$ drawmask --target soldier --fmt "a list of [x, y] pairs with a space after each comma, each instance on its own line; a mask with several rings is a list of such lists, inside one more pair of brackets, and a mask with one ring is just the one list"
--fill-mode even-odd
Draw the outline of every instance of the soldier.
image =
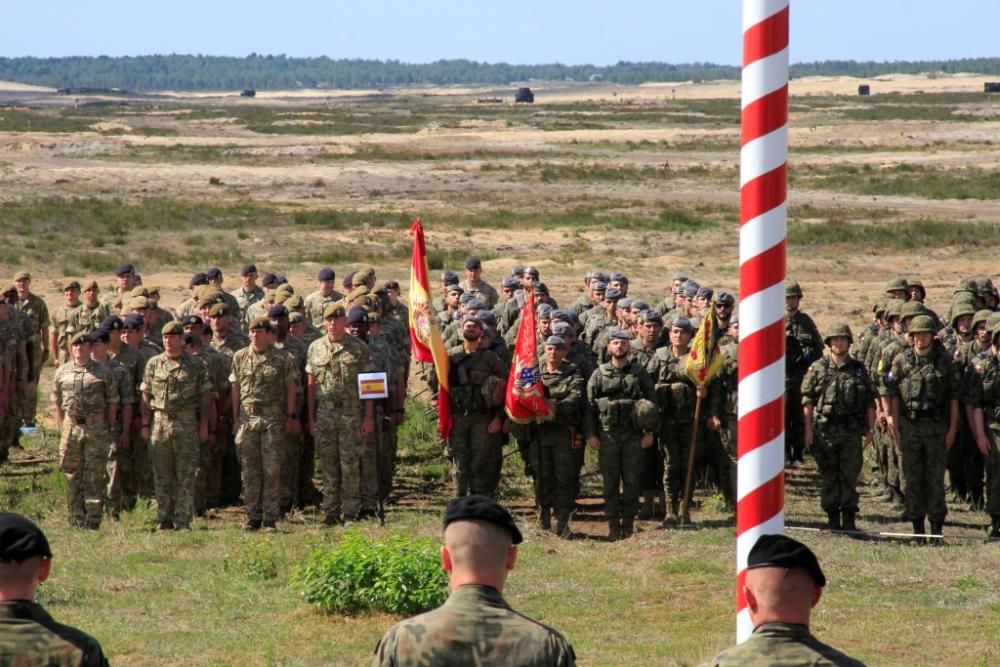
[[583, 429], [588, 445], [599, 452], [599, 463], [603, 481], [603, 494], [611, 541], [630, 537], [634, 531], [634, 521], [638, 508], [641, 486], [642, 450], [653, 445], [655, 424], [638, 423], [634, 416], [641, 401], [655, 402], [653, 383], [645, 369], [629, 361], [631, 334], [623, 330], [612, 334], [609, 344], [610, 360], [598, 367], [587, 383]]
[[853, 337], [848, 324], [838, 323], [828, 329], [824, 342], [828, 349], [828, 355], [812, 363], [804, 377], [801, 391], [804, 415], [804, 447], [813, 453], [822, 479], [821, 506], [828, 516], [827, 529], [854, 531], [859, 499], [856, 487], [862, 467], [862, 437], [868, 445], [874, 429], [874, 389], [864, 365], [848, 356]]
[[[653, 446], [643, 451], [644, 457], [642, 480], [643, 502], [638, 517], [643, 520], [652, 518], [657, 515], [666, 517], [666, 495], [664, 487], [664, 472], [665, 458], [660, 447]], [[635, 338], [631, 347], [630, 360], [647, 369], [657, 349], [663, 346], [662, 332], [664, 327], [662, 318], [656, 311], [647, 308], [638, 315], [633, 334]], [[659, 507], [654, 507], [654, 499], [659, 499]]]
[[740, 645], [725, 650], [701, 667], [742, 667], [748, 665], [835, 665], [839, 667], [865, 667], [862, 663], [821, 642], [808, 632], [811, 610], [819, 601], [827, 581], [813, 552], [802, 543], [782, 535], [762, 535], [748, 553], [746, 576], [742, 591], [754, 630], [752, 636]]
[[55, 408], [57, 421], [61, 426], [60, 455], [60, 468], [66, 475], [70, 526], [99, 530], [101, 521], [104, 492], [104, 472], [111, 443], [110, 433], [115, 429], [119, 399], [117, 387], [109, 368], [92, 360], [90, 334], [78, 333], [71, 340], [72, 360], [61, 366], [55, 373], [51, 397]]
[[0, 634], [4, 663], [11, 665], [45, 665], [51, 667], [107, 667], [108, 662], [99, 643], [91, 636], [75, 628], [56, 622], [37, 601], [39, 585], [47, 580], [51, 572], [53, 555], [44, 533], [32, 522], [18, 514], [3, 512], [0, 516]]
[[925, 302], [926, 298], [926, 290], [922, 282], [918, 279], [908, 280], [907, 294], [910, 301], [915, 301], [921, 303], [924, 307], [928, 315], [930, 315], [935, 322], [935, 325], [939, 330], [943, 324], [943, 322], [939, 315], [927, 306]]
[[889, 298], [906, 302], [910, 298], [909, 291], [909, 284], [906, 278], [902, 277], [895, 277], [888, 281], [885, 291]]
[[254, 304], [262, 301], [264, 297], [264, 291], [255, 284], [258, 276], [256, 265], [251, 263], [242, 266], [239, 273], [241, 280], [241, 287], [231, 293], [238, 305], [238, 314], [242, 327], [249, 328], [249, 323], [246, 318], [248, 309]]
[[249, 341], [232, 323], [232, 315], [233, 311], [230, 306], [224, 303], [215, 303], [209, 310], [210, 323], [213, 331], [212, 347], [227, 356], [232, 357], [239, 350], [247, 346]]
[[362, 442], [373, 430], [373, 406], [359, 399], [357, 375], [371, 369], [371, 355], [366, 345], [346, 332], [347, 312], [342, 302], [327, 305], [323, 319], [328, 334], [310, 344], [306, 365], [307, 383], [308, 424], [320, 459], [323, 479], [323, 500], [324, 524], [330, 526], [354, 520], [360, 511], [360, 458]]
[[435, 312], [440, 312], [445, 309], [445, 303], [447, 296], [450, 287], [459, 285], [459, 277], [454, 271], [448, 270], [443, 270], [440, 279], [441, 289], [440, 296], [433, 298], [432, 302], [433, 308]]
[[[787, 404], [791, 406], [801, 405], [801, 389], [803, 377], [810, 364], [822, 354], [823, 346], [821, 337], [817, 328], [811, 317], [798, 309], [803, 293], [798, 283], [794, 281], [788, 281], [785, 288], [786, 306], [785, 326], [786, 342], [786, 392]], [[792, 465], [803, 462], [803, 437], [804, 427], [802, 410], [790, 409], [786, 413], [785, 433], [786, 463]]]
[[113, 305], [117, 299], [129, 293], [133, 288], [137, 286], [135, 270], [133, 265], [129, 263], [124, 263], [117, 266], [115, 272], [117, 289], [109, 292], [102, 296], [102, 303], [108, 307], [109, 311], [113, 308]]
[[959, 376], [950, 357], [934, 335], [934, 322], [929, 316], [922, 315], [913, 318], [908, 330], [913, 346], [906, 347], [894, 357], [888, 379], [891, 408], [890, 430], [901, 444], [906, 517], [912, 522], [914, 534], [924, 534], [925, 516], [930, 519], [931, 535], [941, 535], [947, 509], [945, 502], [944, 483], [946, 452], [953, 445], [957, 431], [959, 415]]
[[194, 515], [193, 497], [199, 458], [199, 442], [207, 441], [213, 387], [205, 360], [186, 353], [183, 346], [183, 325], [175, 320], [163, 328], [164, 352], [150, 359], [145, 368], [142, 385], [142, 437], [149, 442], [154, 467], [158, 530], [188, 530]]
[[482, 279], [482, 265], [479, 257], [469, 257], [465, 265], [467, 279], [461, 284], [466, 292], [474, 295], [486, 304], [487, 309], [491, 309], [499, 302], [499, 295], [496, 290], [488, 283]]
[[735, 500], [737, 495], [738, 450], [737, 443], [738, 367], [738, 348], [739, 336], [738, 319], [734, 316], [729, 319], [729, 326], [724, 337], [728, 342], [720, 345], [720, 351], [724, 357], [724, 363], [721, 370], [708, 386], [708, 398], [706, 408], [708, 416], [706, 427], [716, 433], [721, 450], [720, 463], [724, 455], [728, 474], [719, 474], [719, 485], [725, 484], [727, 476], [731, 493], [730, 498]]
[[69, 340], [72, 335], [72, 322], [76, 313], [80, 308], [80, 283], [74, 280], [68, 283], [63, 290], [65, 299], [65, 303], [52, 311], [48, 334], [49, 338], [49, 347], [52, 351], [52, 365], [57, 368], [61, 364], [69, 360]]
[[21, 394], [21, 400], [19, 408], [21, 421], [28, 427], [34, 427], [37, 408], [38, 386], [41, 370], [49, 356], [49, 334], [50, 322], [48, 309], [43, 299], [30, 291], [31, 277], [29, 273], [22, 271], [15, 275], [14, 284], [17, 291], [17, 306], [20, 311], [27, 315], [31, 323], [31, 337], [34, 344], [34, 357], [32, 361], [32, 373]]
[[175, 310], [175, 314], [178, 320], [182, 320], [189, 315], [196, 313], [198, 300], [198, 290], [201, 286], [208, 285], [207, 277], [204, 272], [197, 272], [191, 278], [189, 282], [189, 289], [192, 295], [180, 304]]
[[[152, 286], [144, 289], [147, 300], [147, 324], [148, 338], [162, 349], [161, 332], [166, 323], [175, 320], [174, 314], [168, 310], [159, 306], [160, 296], [160, 287]], [[132, 292], [136, 294], [138, 288]]]
[[[400, 324], [407, 330], [409, 326], [409, 310], [405, 303], [400, 299], [401, 290], [398, 281], [394, 280], [388, 280], [383, 285], [387, 294], [387, 301], [385, 308], [384, 315], [388, 318]], [[409, 349], [407, 334], [407, 349]]]
[[91, 280], [83, 285], [83, 299], [81, 305], [74, 313], [70, 321], [69, 327], [73, 333], [82, 332], [88, 333], [98, 330], [103, 322], [110, 314], [110, 307], [99, 302], [100, 289], [96, 281]]
[[344, 295], [335, 289], [335, 279], [336, 275], [333, 269], [329, 267], [325, 267], [319, 270], [317, 277], [318, 283], [318, 289], [307, 296], [304, 301], [305, 314], [315, 326], [321, 327], [323, 323], [323, 312], [329, 304], [343, 299]]
[[287, 466], [288, 455], [285, 450], [285, 436], [296, 437], [301, 429], [296, 401], [298, 379], [295, 361], [288, 353], [272, 348], [273, 327], [269, 319], [259, 318], [249, 325], [251, 344], [235, 353], [230, 373], [232, 412], [239, 415], [232, 429], [241, 463], [243, 496], [247, 517], [245, 529], [253, 532], [263, 527], [268, 532], [275, 532], [280, 512], [282, 469]]
[[386, 632], [376, 648], [372, 667], [415, 667], [419, 665], [514, 665], [556, 667], [570, 667], [576, 663], [573, 649], [559, 633], [514, 611], [502, 596], [507, 575], [514, 568], [517, 557], [517, 545], [524, 540], [510, 513], [488, 498], [477, 496], [465, 496], [448, 501], [444, 517], [444, 544], [441, 550], [442, 567], [449, 574], [451, 595], [442, 607], [396, 624]]
[[107, 466], [108, 483], [106, 492], [112, 521], [119, 521], [121, 508], [121, 467], [130, 467], [130, 463], [120, 467], [118, 463], [119, 453], [127, 460], [136, 401], [136, 385], [130, 371], [123, 364], [108, 356], [108, 348], [111, 336], [110, 331], [100, 329], [89, 334], [91, 341], [91, 358], [96, 362], [106, 366], [109, 370], [119, 396], [118, 413], [119, 417], [110, 431], [111, 438]]
[[[295, 505], [307, 495], [311, 498], [315, 495], [315, 488], [312, 483], [312, 476], [314, 469], [315, 450], [310, 435], [305, 443], [301, 427], [298, 434], [287, 436], [284, 451], [286, 457], [281, 469], [282, 479], [280, 484], [281, 498], [280, 507], [282, 516], [288, 514]], [[271, 308], [267, 313], [274, 331], [274, 348], [285, 351], [291, 357], [296, 375], [295, 413], [299, 415], [300, 425], [309, 419], [305, 409], [305, 368], [309, 348], [301, 341], [289, 334], [289, 313], [283, 304]]]
[[1000, 432], [1000, 325], [995, 324], [991, 330], [991, 347], [977, 355], [971, 360], [964, 384], [964, 400], [971, 415], [971, 422], [978, 451], [985, 461], [987, 493], [986, 511], [991, 517], [989, 540], [994, 541], [1000, 540], [1000, 453], [997, 443]]
[[238, 318], [241, 311], [238, 301], [233, 295], [225, 291], [223, 286], [224, 278], [221, 269], [217, 267], [213, 267], [206, 270], [205, 272], [209, 285], [214, 286], [218, 292], [218, 298], [229, 306], [229, 311], [232, 316]]
[[13, 386], [5, 402], [6, 408], [0, 421], [0, 434], [3, 443], [0, 447], [0, 459], [4, 459], [10, 447], [19, 445], [21, 420], [20, 405], [24, 389], [36, 372], [33, 365], [35, 358], [34, 351], [37, 345], [32, 336], [32, 326], [30, 318], [17, 307], [17, 289], [13, 284], [4, 289], [2, 296], [4, 321], [8, 330], [7, 337], [13, 350], [11, 359], [13, 379]]
[[[136, 494], [141, 497], [148, 498], [155, 498], [155, 486], [152, 457], [149, 450], [149, 440], [141, 435], [142, 423], [141, 414], [138, 421], [139, 433], [134, 432], [131, 441], [132, 466], [134, 473]], [[141, 386], [145, 371], [145, 367], [149, 360], [158, 354], [157, 350], [144, 342], [144, 321], [142, 316], [138, 314], [132, 314], [122, 319], [122, 331], [121, 336], [125, 343], [136, 350], [142, 358], [142, 362], [138, 371], [139, 386]]]

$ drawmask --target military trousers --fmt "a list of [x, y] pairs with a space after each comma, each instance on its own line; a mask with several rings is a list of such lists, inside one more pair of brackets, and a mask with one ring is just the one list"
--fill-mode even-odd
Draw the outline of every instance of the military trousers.
[[158, 522], [173, 522], [176, 526], [183, 527], [190, 525], [194, 514], [194, 492], [199, 455], [198, 421], [194, 412], [170, 418], [160, 411], [155, 411], [149, 443], [149, 450], [153, 466]]
[[579, 469], [576, 463], [576, 454], [573, 434], [568, 426], [555, 424], [542, 424], [536, 430], [530, 444], [531, 462], [535, 471], [534, 484], [535, 500], [537, 508], [555, 508], [557, 514], [566, 515], [573, 511], [575, 505], [576, 491], [579, 481]]
[[912, 421], [905, 417], [900, 417], [899, 424], [902, 440], [902, 476], [906, 518], [912, 521], [921, 520], [926, 516], [933, 522], [943, 522], [947, 514], [945, 495], [945, 483], [946, 452], [944, 441], [947, 428], [945, 417]]
[[384, 445], [382, 441], [383, 423], [383, 413], [380, 406], [376, 406], [373, 415], [373, 431], [362, 442], [362, 448], [360, 465], [361, 481], [362, 509], [366, 511], [375, 511], [378, 505], [380, 480], [379, 476], [381, 460], [377, 457], [381, 454]]
[[60, 467], [67, 479], [67, 498], [70, 524], [74, 526], [97, 528], [101, 524], [104, 497], [105, 469], [111, 443], [109, 431], [106, 422], [93, 420], [91, 424], [79, 424], [72, 418], [66, 417], [63, 422], [59, 449]]
[[820, 501], [822, 509], [826, 512], [845, 511], [858, 512], [859, 495], [857, 491], [857, 482], [863, 466], [863, 440], [864, 428], [848, 427], [837, 425], [814, 425], [813, 430], [814, 438], [812, 452], [817, 464], [821, 479]]
[[282, 470], [288, 456], [285, 450], [284, 415], [268, 416], [249, 416], [241, 411], [239, 427], [235, 437], [236, 448], [239, 454], [242, 479], [242, 494], [248, 521], [277, 522], [280, 512]]
[[[801, 461], [804, 455], [804, 429], [805, 425], [803, 411], [797, 407], [786, 411], [785, 418], [785, 438], [786, 462]], [[801, 385], [803, 376], [798, 375], [790, 378], [786, 385], [786, 405], [793, 406], [802, 406]]]
[[[117, 517], [123, 509], [131, 509], [123, 504], [123, 485], [126, 479], [133, 479], [131, 448], [126, 449], [121, 447], [119, 440], [120, 434], [120, 427], [115, 432], [109, 435], [113, 445], [109, 448], [109, 454], [107, 464], [107, 485], [106, 494], [112, 516]], [[131, 428], [131, 423], [126, 427]]]
[[23, 391], [18, 395], [17, 409], [19, 418], [22, 423], [34, 423], [36, 419], [38, 394], [39, 380], [42, 369], [42, 350], [40, 345], [35, 344], [33, 373], [24, 386]]
[[998, 449], [998, 440], [1000, 440], [1000, 423], [990, 424], [986, 430], [990, 443], [990, 449], [989, 456], [985, 458], [986, 480], [986, 511], [990, 516], [1000, 515], [1000, 449]]
[[672, 500], [679, 500], [683, 491], [689, 464], [692, 422], [684, 422], [680, 423], [669, 421], [663, 424], [660, 433], [660, 443], [666, 453], [666, 471], [667, 481], [666, 486], [667, 492]]
[[643, 459], [643, 451], [640, 444], [641, 434], [631, 430], [606, 431], [602, 427], [600, 434], [599, 466], [603, 480], [603, 495], [605, 503], [605, 514], [609, 520], [622, 519], [633, 519], [638, 512], [641, 489], [641, 478]]
[[323, 483], [323, 495], [322, 508], [326, 518], [351, 520], [357, 517], [361, 507], [360, 461], [362, 444], [361, 427], [361, 416], [355, 410], [324, 410], [320, 407], [317, 411], [314, 437], [316, 450], [320, 460]]
[[721, 450], [717, 459], [719, 483], [724, 496], [735, 506], [737, 500], [738, 478], [738, 423], [736, 414], [731, 414], [720, 418], [721, 425], [717, 435], [719, 446]]
[[488, 433], [488, 425], [492, 418], [489, 412], [475, 412], [467, 414], [459, 413], [453, 415], [453, 427], [448, 442], [456, 495], [480, 494], [490, 497], [495, 497], [499, 481], [502, 462], [502, 435]]

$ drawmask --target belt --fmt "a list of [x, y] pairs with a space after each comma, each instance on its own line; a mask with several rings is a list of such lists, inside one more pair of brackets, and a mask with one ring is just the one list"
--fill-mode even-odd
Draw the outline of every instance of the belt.
[[907, 419], [912, 422], [924, 420], [938, 420], [942, 419], [943, 415], [941, 411], [936, 409], [909, 411], [906, 415]]
[[175, 411], [158, 409], [154, 409], [155, 415], [164, 418], [176, 419], [189, 418], [195, 418], [197, 413], [195, 409], [190, 409]]
[[70, 420], [77, 425], [92, 425], [103, 424], [105, 420], [103, 415], [93, 415], [88, 417], [67, 415], [66, 419]]
[[264, 407], [254, 406], [241, 406], [242, 411], [248, 416], [257, 417], [279, 416], [283, 414], [282, 409], [271, 406]]

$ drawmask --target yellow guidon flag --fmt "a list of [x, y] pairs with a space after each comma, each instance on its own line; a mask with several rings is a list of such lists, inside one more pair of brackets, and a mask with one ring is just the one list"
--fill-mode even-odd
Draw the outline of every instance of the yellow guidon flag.
[[698, 386], [705, 386], [715, 377], [722, 368], [725, 360], [718, 347], [718, 332], [715, 313], [715, 301], [713, 300], [698, 330], [692, 340], [685, 370], [686, 375]]

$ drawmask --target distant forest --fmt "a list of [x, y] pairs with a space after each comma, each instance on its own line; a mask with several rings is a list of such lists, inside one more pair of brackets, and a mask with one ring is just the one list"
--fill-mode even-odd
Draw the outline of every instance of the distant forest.
[[[547, 64], [537, 65], [515, 65], [503, 63], [482, 63], [469, 60], [444, 60], [423, 64], [358, 59], [302, 58], [252, 54], [244, 58], [192, 55], [167, 55], [126, 57], [0, 58], [0, 80], [55, 87], [122, 88], [135, 91], [174, 90], [205, 90], [325, 88], [344, 89], [415, 85], [509, 85], [516, 82], [542, 81], [600, 81], [622, 84], [739, 78], [739, 67], [706, 63], [671, 64], [659, 62], [621, 62], [608, 66]], [[963, 72], [1000, 76], [1000, 57], [941, 61], [908, 61], [880, 62], [828, 61], [791, 65], [791, 78], [816, 75], [846, 75], [866, 78], [888, 73]]]

